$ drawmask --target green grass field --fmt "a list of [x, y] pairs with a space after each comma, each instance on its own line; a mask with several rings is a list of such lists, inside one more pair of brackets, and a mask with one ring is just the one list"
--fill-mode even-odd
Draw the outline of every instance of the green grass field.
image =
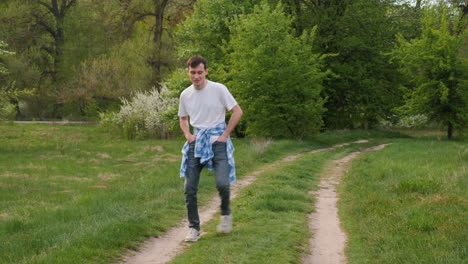
[[353, 163], [352, 169], [344, 179], [340, 192], [342, 196], [339, 207], [346, 231], [350, 238], [347, 254], [351, 263], [468, 263], [468, 195], [467, 191], [468, 171], [468, 145], [463, 142], [438, 141], [432, 138], [421, 138], [419, 139], [399, 139], [383, 150], [375, 153], [367, 153]]
[[[272, 163], [288, 155], [359, 139], [373, 138], [370, 143], [362, 145], [355, 144], [331, 151], [309, 155], [258, 176], [258, 181], [242, 190], [240, 196], [232, 202], [235, 220], [234, 232], [227, 236], [216, 235], [217, 218], [202, 227], [208, 234], [172, 262], [177, 263], [276, 263], [298, 263], [301, 256], [306, 250], [307, 239], [310, 235], [306, 225], [307, 214], [313, 210], [313, 198], [307, 191], [315, 189], [322, 169], [327, 163], [361, 147], [387, 142], [394, 142], [391, 146], [380, 152], [366, 154], [356, 162], [341, 191], [348, 196], [357, 198], [341, 201], [342, 215], [351, 238], [349, 251], [350, 263], [414, 263], [402, 261], [401, 257], [412, 252], [411, 259], [418, 259], [429, 240], [415, 238], [402, 246], [398, 242], [414, 237], [403, 233], [404, 238], [397, 238], [395, 232], [407, 232], [395, 223], [388, 225], [386, 217], [397, 217], [408, 220], [409, 230], [415, 234], [429, 232], [432, 248], [436, 256], [447, 256], [453, 251], [452, 258], [440, 263], [455, 263], [466, 258], [466, 223], [466, 143], [402, 138], [400, 134], [372, 131], [347, 131], [320, 134], [310, 140], [298, 141], [284, 140], [271, 142], [257, 139], [234, 139], [237, 169], [239, 178], [267, 164]], [[117, 260], [129, 248], [135, 248], [149, 236], [156, 236], [178, 223], [185, 215], [183, 180], [178, 177], [182, 140], [147, 140], [129, 141], [96, 127], [71, 125], [34, 125], [0, 124], [0, 263], [110, 263]], [[382, 190], [367, 190], [365, 185], [357, 189], [350, 188], [361, 180], [361, 170], [373, 175], [373, 171], [395, 175]], [[367, 232], [368, 237], [362, 237], [359, 223], [354, 222], [356, 213], [363, 219], [381, 218], [380, 223], [379, 243], [375, 244], [372, 232]], [[391, 193], [393, 199], [381, 204], [380, 212], [358, 206], [368, 197], [374, 202], [370, 191]], [[204, 172], [200, 185], [200, 204], [204, 204], [216, 194], [211, 172]], [[427, 181], [408, 165], [414, 156], [420, 156], [421, 169], [435, 174]], [[426, 218], [428, 211], [437, 206], [441, 218]], [[389, 208], [394, 199], [399, 207], [391, 214], [378, 214]], [[425, 143], [434, 145], [431, 156], [417, 154], [429, 151]], [[441, 156], [441, 162], [433, 163], [425, 159]], [[454, 177], [437, 177], [437, 171]], [[423, 206], [431, 206], [425, 211], [417, 211]], [[384, 255], [375, 262], [375, 254]], [[426, 200], [419, 197], [433, 197]]]

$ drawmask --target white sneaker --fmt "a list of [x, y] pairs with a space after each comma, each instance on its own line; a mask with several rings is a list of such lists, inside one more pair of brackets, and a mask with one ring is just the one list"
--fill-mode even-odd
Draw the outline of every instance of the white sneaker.
[[218, 232], [223, 233], [227, 233], [231, 232], [232, 228], [232, 215], [222, 215], [221, 218], [221, 222], [219, 226], [218, 227]]
[[190, 228], [188, 233], [185, 238], [185, 241], [188, 242], [195, 242], [199, 240], [200, 236], [200, 231], [195, 229], [196, 228]]

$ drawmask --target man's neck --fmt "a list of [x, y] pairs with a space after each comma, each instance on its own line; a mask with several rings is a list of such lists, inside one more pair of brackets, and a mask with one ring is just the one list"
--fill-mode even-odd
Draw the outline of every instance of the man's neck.
[[206, 78], [205, 81], [201, 84], [199, 86], [195, 85], [194, 86], [196, 90], [201, 90], [206, 87], [206, 86], [208, 82], [208, 81]]

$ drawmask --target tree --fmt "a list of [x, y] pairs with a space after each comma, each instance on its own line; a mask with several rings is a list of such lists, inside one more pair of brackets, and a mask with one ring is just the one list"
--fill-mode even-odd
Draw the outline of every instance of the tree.
[[151, 85], [160, 91], [162, 87], [162, 83], [164, 75], [164, 69], [169, 67], [172, 60], [171, 58], [172, 52], [169, 45], [171, 37], [166, 34], [168, 28], [169, 21], [173, 24], [177, 22], [167, 20], [169, 18], [176, 21], [180, 20], [182, 16], [180, 14], [191, 8], [195, 0], [190, 0], [120, 0], [121, 8], [125, 14], [123, 18], [123, 22], [128, 32], [132, 32], [135, 24], [141, 21], [152, 24], [151, 30], [152, 38], [152, 49], [151, 54], [146, 58], [147, 63], [152, 69]]
[[6, 75], [0, 76], [0, 87], [12, 87], [13, 82], [16, 90], [26, 90], [38, 87], [41, 77], [41, 70], [47, 70], [49, 64], [42, 63], [41, 52], [38, 46], [42, 43], [39, 39], [40, 34], [36, 29], [31, 13], [32, 5], [31, 1], [18, 2], [10, 1], [5, 1], [0, 6], [0, 34], [9, 45], [9, 49], [15, 52], [16, 56], [9, 56], [2, 58], [3, 62], [7, 67], [10, 72]]
[[425, 10], [421, 37], [408, 41], [400, 36], [397, 45], [391, 54], [394, 61], [399, 63], [400, 70], [408, 79], [408, 85], [404, 87], [405, 99], [405, 104], [397, 109], [401, 114], [406, 115], [425, 114], [431, 120], [436, 122], [447, 129], [447, 138], [452, 139], [454, 128], [465, 128], [468, 121], [468, 78], [468, 61], [460, 57], [459, 52], [467, 35], [465, 29], [462, 34], [458, 35], [451, 34], [448, 9], [444, 6], [442, 16], [438, 16], [437, 7], [431, 7]]
[[163, 46], [162, 38], [163, 34], [164, 26], [164, 14], [169, 1], [170, 0], [154, 0], [153, 12], [144, 14], [141, 15], [149, 16], [153, 16], [155, 20], [153, 35], [154, 33], [153, 40], [154, 50], [152, 55], [148, 60], [149, 64], [153, 70], [153, 75], [152, 82], [154, 86], [159, 91], [161, 91], [162, 85], [162, 77], [161, 68], [163, 64], [162, 54]]
[[7, 50], [8, 46], [6, 43], [0, 40], [0, 120], [12, 120], [15, 116], [17, 112], [17, 105], [13, 104], [18, 100], [18, 97], [31, 94], [33, 93], [33, 90], [28, 90], [18, 91], [15, 85], [15, 82], [8, 83], [3, 81], [3, 77], [7, 76], [10, 73], [3, 63], [4, 58], [16, 54]]
[[377, 124], [380, 119], [385, 119], [392, 115], [391, 109], [398, 105], [400, 100], [399, 92], [395, 87], [394, 83], [398, 80], [398, 73], [394, 66], [389, 64], [384, 54], [391, 50], [397, 29], [388, 12], [392, 6], [389, 1], [371, 0], [317, 0], [308, 2], [308, 11], [313, 22], [318, 27], [315, 48], [316, 52], [336, 55], [327, 58], [326, 65], [335, 75], [324, 82], [323, 95], [328, 99], [325, 105], [327, 111], [324, 116], [325, 125], [329, 128], [369, 128]]
[[63, 47], [65, 40], [64, 24], [66, 15], [72, 7], [72, 6], [76, 4], [76, 0], [51, 0], [47, 1], [43, 0], [37, 0], [37, 3], [43, 8], [38, 8], [33, 14], [36, 20], [38, 26], [42, 27], [50, 36], [53, 40], [51, 45], [44, 45], [40, 48], [52, 57], [52, 67], [49, 73], [55, 81], [58, 69], [60, 65], [63, 53]]
[[148, 54], [148, 52], [143, 51], [148, 40], [144, 38], [138, 38], [125, 41], [119, 48], [115, 48], [108, 54], [83, 61], [80, 66], [73, 70], [75, 77], [67, 83], [67, 88], [62, 90], [58, 98], [61, 103], [70, 104], [77, 106], [69, 115], [86, 116], [90, 118], [96, 118], [99, 111], [111, 110], [109, 108], [116, 109], [116, 105], [120, 104], [122, 98], [130, 98], [133, 93], [141, 91], [147, 90], [148, 80], [151, 75], [151, 70], [146, 64], [145, 59], [138, 53]]
[[[27, 101], [31, 113], [35, 114], [31, 117], [57, 117], [59, 107], [56, 100], [58, 84], [64, 80], [63, 75], [67, 71], [61, 66], [64, 60], [64, 47], [67, 37], [65, 26], [68, 19], [68, 15], [77, 2], [76, 0], [30, 0], [26, 1], [6, 1], [0, 14], [0, 31], [6, 35], [12, 47], [19, 55], [7, 60], [10, 67], [9, 84], [15, 83], [15, 90], [24, 91], [36, 90], [35, 96], [28, 96]], [[14, 102], [19, 110], [19, 101]]]
[[[15, 82], [18, 89], [36, 88], [37, 92], [34, 97], [23, 98], [21, 104], [29, 106], [22, 108], [29, 118], [59, 118], [70, 117], [69, 112], [73, 112], [73, 117], [96, 102], [98, 106], [106, 108], [111, 101], [120, 102], [117, 97], [123, 94], [127, 96], [133, 91], [150, 90], [152, 86], [157, 86], [173, 64], [173, 38], [169, 31], [191, 10], [194, 0], [113, 0], [105, 1], [83, 0], [27, 0], [23, 1], [3, 0], [0, 4], [0, 35], [18, 55], [6, 59], [5, 63], [10, 70], [10, 74], [0, 80], [1, 84]], [[94, 74], [85, 67], [92, 67], [98, 71]], [[77, 93], [84, 96], [73, 98]]]
[[184, 21], [177, 26], [176, 35], [179, 40], [177, 45], [178, 55], [182, 60], [186, 60], [190, 57], [196, 54], [201, 54], [208, 60], [211, 73], [210, 78], [220, 81], [224, 81], [222, 74], [227, 63], [225, 48], [225, 44], [229, 42], [231, 34], [229, 27], [230, 21], [238, 15], [252, 13], [254, 4], [259, 1], [231, 0], [202, 0], [196, 2], [192, 14]]
[[284, 14], [282, 6], [278, 5], [274, 9], [265, 1], [254, 7], [253, 13], [241, 15], [230, 22], [231, 39], [228, 45], [229, 54], [228, 77], [228, 86], [245, 110], [245, 119], [248, 125], [247, 134], [270, 137], [289, 137], [300, 138], [311, 134], [322, 126], [323, 100], [320, 96], [321, 82], [326, 75], [321, 69], [320, 55], [312, 53], [311, 41], [315, 38], [312, 33], [306, 32], [298, 39], [291, 30], [292, 18]]

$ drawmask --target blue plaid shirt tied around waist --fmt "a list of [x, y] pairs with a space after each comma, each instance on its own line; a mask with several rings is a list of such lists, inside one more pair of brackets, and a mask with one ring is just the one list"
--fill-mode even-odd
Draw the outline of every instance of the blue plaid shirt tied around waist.
[[[206, 129], [199, 129], [195, 128], [194, 133], [196, 137], [194, 154], [195, 158], [200, 158], [200, 163], [205, 166], [203, 167], [213, 171], [213, 164], [212, 159], [214, 155], [212, 148], [211, 137], [214, 136], [221, 136], [224, 131], [226, 127], [226, 123], [221, 123], [212, 128]], [[230, 183], [235, 184], [236, 178], [234, 156], [234, 147], [229, 136], [226, 144], [228, 161], [229, 167], [229, 175]], [[189, 152], [190, 145], [187, 141], [182, 148], [182, 161], [180, 171], [180, 177], [185, 177], [188, 164]]]

